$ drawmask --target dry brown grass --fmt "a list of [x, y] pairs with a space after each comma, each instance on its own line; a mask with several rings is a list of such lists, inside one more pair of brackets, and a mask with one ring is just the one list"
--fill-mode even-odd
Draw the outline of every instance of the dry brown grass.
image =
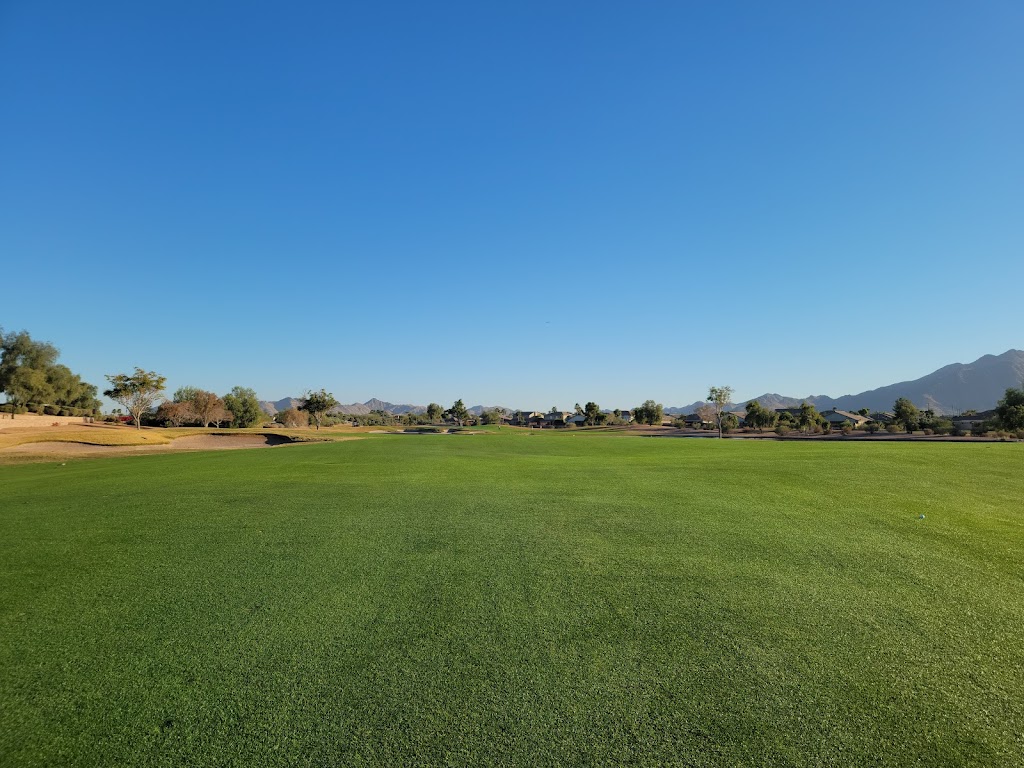
[[166, 433], [172, 430], [155, 430], [151, 429], [137, 430], [132, 428], [100, 425], [68, 425], [60, 426], [21, 428], [14, 430], [0, 430], [0, 449], [33, 442], [57, 442], [80, 443], [101, 446], [126, 445], [159, 445], [169, 443], [173, 437]]

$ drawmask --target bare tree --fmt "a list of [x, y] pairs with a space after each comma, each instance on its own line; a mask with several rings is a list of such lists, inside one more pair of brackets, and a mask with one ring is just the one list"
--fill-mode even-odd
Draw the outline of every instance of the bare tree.
[[289, 408], [276, 414], [276, 419], [283, 425], [287, 427], [301, 427], [308, 426], [309, 422], [308, 414], [295, 408]]
[[234, 415], [232, 411], [225, 406], [222, 402], [211, 414], [211, 422], [219, 429], [224, 422], [230, 424], [234, 419]]
[[165, 421], [172, 427], [180, 427], [185, 423], [194, 420], [195, 417], [188, 402], [178, 402], [171, 400], [162, 402], [157, 411], [157, 417]]
[[702, 424], [709, 423], [713, 423], [716, 418], [716, 413], [714, 405], [710, 403], [706, 403], [696, 408], [696, 413], [701, 420]]
[[224, 421], [225, 406], [224, 401], [214, 393], [202, 390], [194, 390], [189, 401], [196, 420], [205, 428], [209, 427], [210, 423]]

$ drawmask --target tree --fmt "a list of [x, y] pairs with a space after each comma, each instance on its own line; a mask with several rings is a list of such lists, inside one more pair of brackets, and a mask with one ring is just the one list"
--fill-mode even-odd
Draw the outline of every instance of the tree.
[[47, 378], [48, 370], [54, 365], [59, 353], [53, 345], [43, 342], [33, 341], [26, 331], [0, 334], [0, 391], [5, 392], [12, 407], [12, 418], [17, 411], [31, 402], [43, 403], [52, 399]]
[[501, 424], [502, 415], [501, 411], [495, 408], [490, 410], [484, 410], [481, 415], [481, 422], [486, 425]]
[[101, 405], [97, 399], [97, 387], [85, 382], [64, 365], [58, 364], [49, 367], [46, 372], [47, 387], [50, 398], [52, 404], [64, 408], [70, 408], [92, 412], [98, 411]]
[[158, 419], [173, 427], [179, 427], [188, 422], [194, 420], [194, 415], [188, 402], [179, 402], [172, 400], [166, 400], [158, 407], [156, 415]]
[[801, 430], [807, 433], [814, 432], [821, 419], [820, 415], [813, 404], [804, 401], [801, 404], [797, 423]]
[[651, 400], [646, 400], [642, 405], [635, 408], [633, 413], [635, 421], [639, 424], [655, 425], [660, 426], [664, 416], [663, 405]]
[[172, 401], [184, 407], [180, 409], [173, 409], [172, 413], [180, 417], [183, 421], [192, 422], [206, 428], [212, 423], [219, 427], [223, 421], [233, 421], [233, 414], [226, 406], [223, 400], [213, 392], [190, 386], [184, 386], [175, 391]]
[[445, 414], [456, 421], [460, 428], [469, 417], [469, 413], [462, 400], [459, 398]]
[[764, 410], [756, 399], [747, 403], [745, 407], [746, 414], [745, 419], [747, 426], [758, 429], [759, 432], [764, 431], [760, 420]]
[[996, 412], [1002, 427], [1007, 430], [1024, 430], [1024, 385], [1020, 389], [1012, 388], [1007, 389], [1004, 397], [997, 404]]
[[232, 412], [224, 406], [222, 399], [218, 398], [219, 404], [210, 411], [211, 421], [216, 428], [221, 428], [222, 424], [230, 424], [233, 420], [234, 416]]
[[895, 403], [893, 411], [894, 415], [894, 421], [898, 424], [902, 424], [908, 433], [912, 433], [917, 428], [919, 419], [919, 410], [909, 399], [900, 397]]
[[201, 391], [199, 388], [190, 386], [182, 386], [175, 391], [172, 397], [174, 402], [183, 403], [191, 403], [199, 392]]
[[104, 395], [125, 407], [135, 422], [137, 429], [141, 429], [141, 414], [150, 411], [163, 389], [167, 378], [154, 372], [136, 367], [133, 375], [120, 373], [106, 376], [111, 385], [110, 389], [104, 391]]
[[268, 418], [261, 409], [256, 393], [253, 389], [237, 386], [232, 388], [231, 392], [223, 397], [223, 404], [232, 414], [232, 426], [239, 428], [251, 428]]
[[209, 427], [210, 423], [218, 423], [224, 420], [226, 412], [224, 401], [213, 392], [202, 390], [195, 390], [191, 400], [192, 409], [197, 421], [205, 428]]
[[701, 421], [701, 428], [705, 424], [715, 423], [717, 416], [717, 412], [713, 404], [709, 403], [705, 403], [696, 409], [696, 413]]
[[299, 410], [308, 413], [310, 418], [315, 422], [317, 430], [320, 428], [324, 415], [333, 408], [337, 407], [339, 404], [332, 394], [322, 389], [317, 392], [307, 392], [301, 402]]
[[575, 415], [584, 415], [584, 410], [582, 406], [577, 402], [574, 409]]
[[745, 421], [747, 426], [758, 429], [760, 433], [766, 428], [772, 429], [776, 424], [778, 420], [778, 415], [773, 411], [763, 408], [757, 400], [749, 402], [746, 406], [746, 414]]
[[711, 386], [709, 389], [708, 400], [709, 404], [714, 408], [716, 418], [718, 425], [719, 437], [721, 438], [723, 430], [722, 417], [726, 407], [731, 401], [733, 394], [733, 389], [728, 386]]
[[601, 412], [600, 407], [594, 402], [591, 401], [586, 403], [584, 410], [585, 424], [588, 426], [596, 426], [602, 424], [607, 421], [607, 414]]
[[426, 413], [430, 423], [436, 423], [442, 419], [444, 411], [441, 405], [432, 402], [427, 406]]

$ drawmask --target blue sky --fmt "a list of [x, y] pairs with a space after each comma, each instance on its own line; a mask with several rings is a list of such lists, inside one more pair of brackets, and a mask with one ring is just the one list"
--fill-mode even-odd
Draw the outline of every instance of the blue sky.
[[271, 400], [324, 386], [341, 400], [452, 401], [544, 408], [594, 400], [608, 407], [629, 407], [649, 397], [671, 406], [698, 400], [712, 383], [731, 384], [742, 398], [764, 393], [840, 395], [923, 375], [942, 365], [1023, 346], [1024, 220], [1024, 6], [1018, 2], [952, 3], [302, 3], [39, 3], [10, 0], [0, 5], [0, 326], [54, 342], [64, 362], [93, 382], [136, 365], [166, 374], [171, 388], [188, 383], [222, 392], [239, 383]]

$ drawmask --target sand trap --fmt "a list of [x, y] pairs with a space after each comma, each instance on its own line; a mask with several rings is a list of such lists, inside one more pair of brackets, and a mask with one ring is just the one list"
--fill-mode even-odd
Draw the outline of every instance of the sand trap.
[[0, 453], [51, 456], [105, 456], [129, 454], [141, 454], [185, 450], [223, 450], [271, 447], [299, 443], [285, 436], [274, 434], [251, 434], [231, 435], [202, 434], [181, 437], [167, 444], [149, 445], [117, 445], [109, 446], [72, 442], [49, 441], [24, 443], [1, 449]]
[[173, 440], [168, 447], [174, 449], [199, 450], [214, 450], [269, 447], [296, 443], [290, 438], [276, 434], [246, 434], [242, 435], [226, 434], [222, 435], [214, 434], [203, 434], [182, 437]]

